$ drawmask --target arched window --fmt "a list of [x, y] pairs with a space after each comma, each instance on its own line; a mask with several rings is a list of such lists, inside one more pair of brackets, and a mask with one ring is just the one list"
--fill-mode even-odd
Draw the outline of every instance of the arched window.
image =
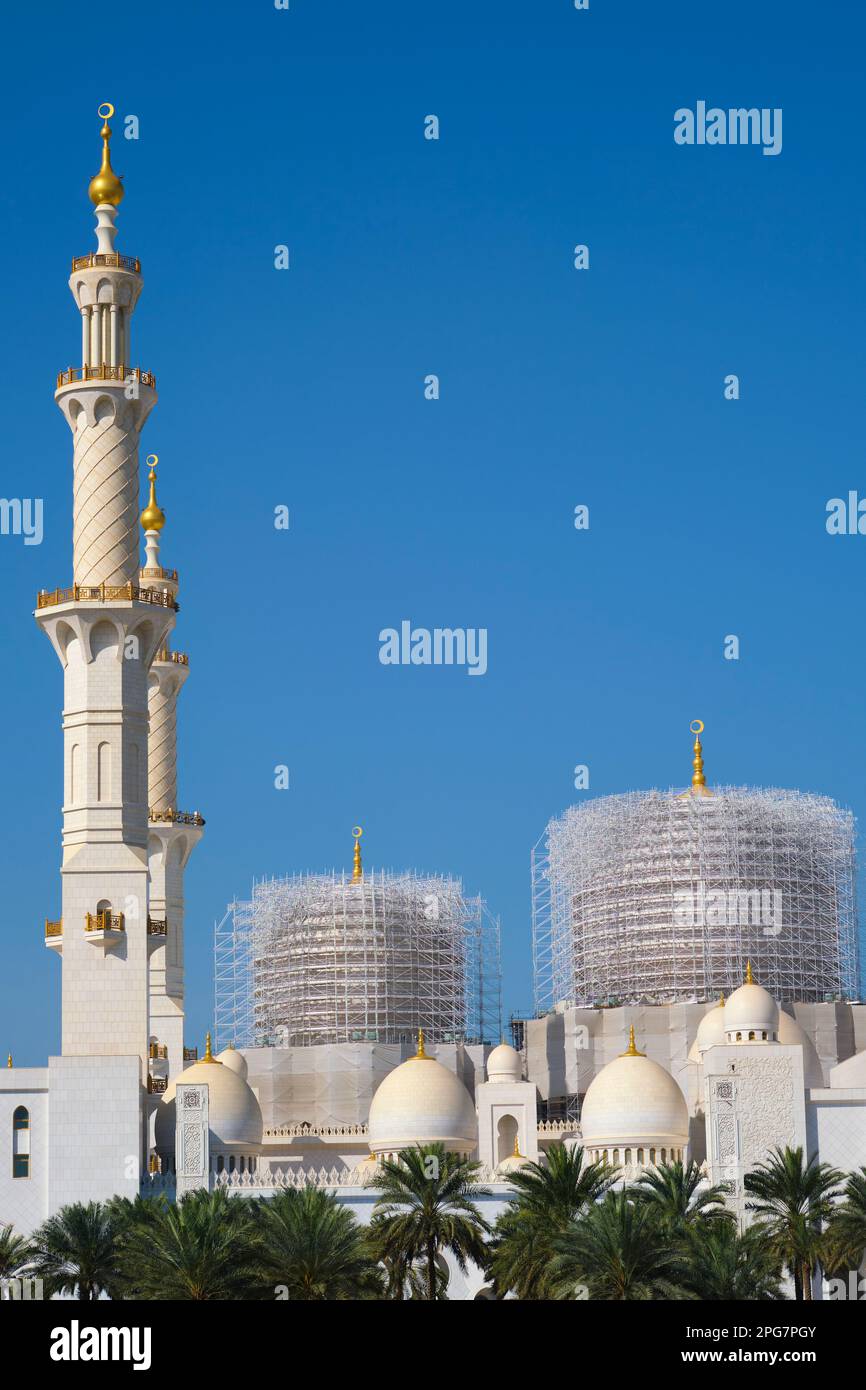
[[18, 1106], [13, 1113], [12, 1174], [13, 1178], [30, 1178], [30, 1147], [29, 1140], [30, 1122], [29, 1111], [23, 1106]]
[[630, 1165], [632, 1161], [632, 1151], [630, 1148], [626, 1148], [624, 1152], [624, 1161], [626, 1165]]

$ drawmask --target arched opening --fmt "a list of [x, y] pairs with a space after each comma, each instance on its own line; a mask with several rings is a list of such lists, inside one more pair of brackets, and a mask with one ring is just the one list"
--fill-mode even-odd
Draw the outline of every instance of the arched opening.
[[30, 1117], [27, 1108], [23, 1106], [17, 1106], [13, 1113], [12, 1178], [30, 1178]]
[[71, 746], [70, 754], [69, 802], [72, 806], [78, 802], [80, 790], [81, 758], [80, 745], [76, 743]]
[[500, 1163], [513, 1154], [518, 1133], [518, 1123], [515, 1117], [508, 1115], [504, 1115], [499, 1119], [497, 1127], [497, 1163]]
[[111, 794], [111, 748], [109, 743], [103, 742], [98, 745], [97, 754], [97, 801], [102, 802], [109, 801]]

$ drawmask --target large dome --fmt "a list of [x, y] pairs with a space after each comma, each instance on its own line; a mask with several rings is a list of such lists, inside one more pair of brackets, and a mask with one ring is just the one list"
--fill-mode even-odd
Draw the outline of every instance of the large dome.
[[688, 1142], [689, 1120], [686, 1101], [676, 1081], [664, 1068], [636, 1050], [632, 1033], [628, 1051], [607, 1064], [594, 1079], [587, 1090], [581, 1113], [582, 1143], [587, 1150], [627, 1146], [643, 1146], [675, 1151], [685, 1151]]
[[213, 1058], [205, 1057], [186, 1068], [168, 1087], [156, 1111], [155, 1124], [156, 1147], [161, 1153], [174, 1152], [176, 1119], [175, 1110], [176, 1084], [207, 1084], [209, 1089], [208, 1102], [209, 1145], [212, 1153], [231, 1152], [248, 1154], [260, 1146], [262, 1138], [262, 1115], [256, 1096], [243, 1078], [234, 1070]]
[[474, 1106], [467, 1090], [455, 1075], [440, 1063], [425, 1055], [421, 1037], [418, 1054], [394, 1069], [383, 1081], [374, 1094], [369, 1112], [368, 1139], [371, 1150], [377, 1153], [393, 1152], [419, 1144], [441, 1142], [449, 1152], [470, 1153], [477, 1147], [477, 1124]]

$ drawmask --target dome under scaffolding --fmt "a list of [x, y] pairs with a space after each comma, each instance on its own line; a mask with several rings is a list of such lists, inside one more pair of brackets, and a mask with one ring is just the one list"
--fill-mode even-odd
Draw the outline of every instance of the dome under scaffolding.
[[297, 876], [256, 882], [250, 902], [232, 904], [215, 932], [216, 1033], [219, 1045], [288, 1047], [353, 1042], [398, 1043], [412, 1041], [421, 1027], [431, 1043], [488, 1041], [500, 1035], [499, 927], [480, 898], [467, 898], [460, 881], [446, 877], [361, 871], [358, 854], [353, 873]]
[[701, 745], [696, 738], [693, 787], [685, 793], [653, 791], [597, 798], [551, 821], [533, 854], [533, 938], [536, 1009], [540, 1014], [562, 1002], [584, 1006], [713, 1000], [740, 981], [748, 958], [772, 995], [783, 1003], [852, 999], [858, 996], [858, 959], [852, 815], [829, 798], [792, 790], [705, 786]]

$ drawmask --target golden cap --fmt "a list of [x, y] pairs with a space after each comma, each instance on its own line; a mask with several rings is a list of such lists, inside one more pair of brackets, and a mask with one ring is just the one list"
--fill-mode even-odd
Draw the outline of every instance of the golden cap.
[[417, 1038], [417, 1049], [415, 1059], [428, 1060], [425, 1048], [425, 1042], [423, 1029], [419, 1028]]
[[159, 531], [164, 527], [166, 518], [164, 513], [157, 503], [155, 488], [156, 473], [155, 469], [159, 457], [155, 455], [149, 455], [147, 461], [150, 465], [148, 476], [150, 487], [149, 500], [147, 505], [140, 515], [140, 521], [142, 528], [146, 531], [150, 530]]
[[89, 186], [89, 196], [94, 205], [109, 204], [118, 207], [124, 196], [124, 190], [121, 178], [116, 175], [111, 166], [109, 141], [112, 133], [107, 118], [115, 113], [112, 103], [105, 103], [97, 109], [104, 122], [101, 131], [103, 142], [102, 162], [99, 173], [91, 179]]
[[7, 1058], [7, 1068], [12, 1069], [13, 1067], [13, 1059], [12, 1054], [13, 1053], [9, 1052]]
[[206, 1063], [221, 1064], [212, 1056], [211, 1033], [207, 1032], [206, 1036], [205, 1055], [201, 1060]]
[[360, 880], [363, 876], [361, 853], [360, 838], [363, 833], [362, 827], [354, 826], [352, 833], [355, 839], [353, 854], [353, 872], [352, 877], [354, 881]]
[[629, 1044], [627, 1050], [620, 1056], [626, 1056], [641, 1057], [646, 1055], [638, 1050], [636, 1046], [634, 1025], [631, 1025], [629, 1031]]
[[752, 971], [751, 963], [748, 959], [747, 964], [745, 979], [744, 983], [750, 985], [755, 983]]

